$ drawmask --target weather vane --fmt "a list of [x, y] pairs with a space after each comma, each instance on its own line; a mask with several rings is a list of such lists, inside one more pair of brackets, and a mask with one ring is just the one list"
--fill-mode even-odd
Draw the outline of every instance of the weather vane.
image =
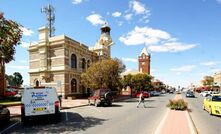
[[46, 18], [48, 22], [48, 24], [47, 24], [49, 28], [49, 37], [50, 37], [54, 36], [55, 26], [54, 28], [55, 16], [54, 11], [55, 11], [53, 7], [49, 4], [50, 5], [41, 8], [41, 12], [43, 13], [43, 11], [46, 15]]

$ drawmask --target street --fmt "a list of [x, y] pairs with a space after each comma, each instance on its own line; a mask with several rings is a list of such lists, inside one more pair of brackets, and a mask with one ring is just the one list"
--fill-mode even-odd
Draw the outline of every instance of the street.
[[191, 116], [194, 123], [197, 129], [199, 134], [220, 134], [221, 130], [221, 117], [217, 116], [211, 116], [208, 112], [203, 110], [202, 106], [204, 97], [198, 96], [200, 95], [196, 93], [196, 98], [185, 98], [185, 96], [183, 97], [187, 100], [189, 108], [191, 109], [190, 116]]
[[113, 106], [109, 107], [102, 107], [86, 106], [77, 108], [67, 109], [62, 111], [62, 121], [58, 123], [51, 122], [45, 119], [39, 119], [38, 121], [32, 122], [28, 125], [24, 126], [20, 123], [8, 132], [13, 133], [66, 133], [89, 134], [120, 134], [124, 133], [131, 134], [137, 133], [138, 134], [154, 133], [155, 130], [165, 114], [167, 109], [166, 105], [169, 99], [173, 99], [174, 95], [166, 94], [167, 95], [162, 95], [158, 97], [152, 97], [145, 100], [147, 108], [143, 108], [141, 103], [140, 108], [136, 108], [138, 101], [137, 99], [130, 99], [126, 101], [113, 103]]

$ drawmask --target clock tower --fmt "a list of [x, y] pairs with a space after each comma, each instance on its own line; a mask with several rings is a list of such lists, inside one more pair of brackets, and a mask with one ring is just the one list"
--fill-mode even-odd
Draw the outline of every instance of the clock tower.
[[139, 56], [138, 57], [138, 62], [139, 66], [138, 64], [139, 72], [144, 73], [146, 73], [150, 75], [150, 60], [151, 56], [150, 55], [147, 51], [146, 47], [144, 47], [141, 52]]

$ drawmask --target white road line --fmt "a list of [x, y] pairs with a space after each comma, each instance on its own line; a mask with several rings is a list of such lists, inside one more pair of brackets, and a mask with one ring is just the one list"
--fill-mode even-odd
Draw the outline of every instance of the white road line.
[[17, 122], [13, 124], [7, 128], [0, 132], [0, 134], [2, 134], [11, 128], [18, 124], [20, 122]]
[[192, 134], [196, 134], [197, 133], [194, 127], [193, 128], [194, 125], [190, 118], [190, 116], [188, 112], [186, 110], [185, 114], [186, 112], [186, 118], [187, 116], [188, 123], [191, 133]]
[[68, 114], [66, 109], [65, 112], [66, 121], [68, 121]]
[[155, 134], [160, 134], [161, 131], [163, 126], [165, 123], [165, 122], [170, 110], [168, 108], [165, 114], [157, 128], [154, 133]]

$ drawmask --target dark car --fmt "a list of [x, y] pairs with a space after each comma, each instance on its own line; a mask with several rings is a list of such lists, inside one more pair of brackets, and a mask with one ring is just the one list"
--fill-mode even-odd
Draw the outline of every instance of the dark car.
[[193, 92], [191, 91], [187, 91], [186, 93], [186, 97], [193, 97], [194, 99], [195, 96]]
[[110, 89], [97, 89], [99, 90], [95, 90], [92, 95], [88, 98], [88, 104], [91, 105], [89, 104], [94, 104], [96, 107], [100, 105], [106, 105], [111, 106], [111, 104], [112, 106], [113, 96]]
[[[148, 92], [144, 91], [143, 94], [144, 97], [146, 98], [150, 97], [150, 94]], [[141, 92], [140, 91], [136, 93], [135, 96], [135, 97], [139, 98]]]
[[1, 122], [2, 123], [4, 124], [9, 122], [10, 120], [10, 112], [6, 106], [2, 105], [0, 105], [0, 123], [2, 126]]

